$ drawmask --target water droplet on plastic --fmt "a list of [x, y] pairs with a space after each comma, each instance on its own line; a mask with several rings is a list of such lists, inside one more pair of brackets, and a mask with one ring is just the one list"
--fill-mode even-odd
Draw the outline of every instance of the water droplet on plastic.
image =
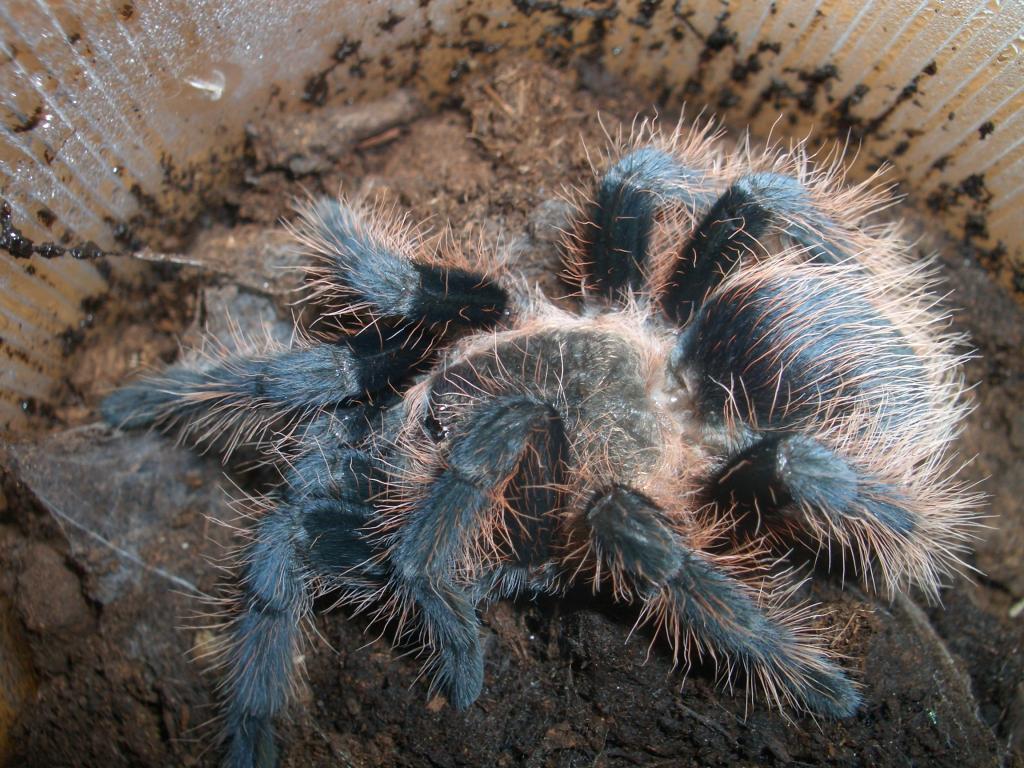
[[218, 101], [222, 96], [225, 88], [226, 80], [223, 72], [217, 69], [213, 69], [207, 77], [194, 77], [186, 79], [186, 83], [199, 91], [212, 101]]

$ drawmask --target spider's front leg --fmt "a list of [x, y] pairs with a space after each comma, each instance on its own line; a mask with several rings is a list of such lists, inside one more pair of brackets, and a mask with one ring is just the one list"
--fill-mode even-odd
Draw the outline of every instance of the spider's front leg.
[[590, 506], [585, 516], [600, 573], [607, 571], [619, 597], [635, 595], [644, 602], [644, 615], [660, 623], [677, 655], [689, 656], [688, 642], [712, 655], [723, 653], [730, 670], [735, 663], [743, 667], [749, 677], [776, 705], [786, 703], [832, 717], [846, 717], [855, 713], [861, 699], [845, 675], [800, 626], [799, 615], [764, 603], [759, 590], [744, 581], [726, 559], [693, 547], [657, 504], [636, 489], [618, 485], [603, 489]]
[[300, 220], [292, 227], [294, 235], [312, 262], [306, 270], [312, 281], [312, 298], [336, 314], [362, 313], [373, 322], [382, 319], [399, 322], [397, 333], [420, 334], [423, 327], [438, 328], [449, 326], [476, 328], [487, 327], [503, 319], [508, 309], [509, 297], [492, 272], [483, 271], [467, 261], [460, 252], [429, 253], [421, 234], [393, 212], [367, 206], [358, 206], [336, 198], [322, 198], [299, 208]]
[[[555, 505], [553, 485], [568, 447], [560, 417], [552, 406], [530, 395], [510, 394], [483, 401], [462, 420], [451, 436], [443, 467], [415, 501], [394, 538], [390, 558], [400, 591], [416, 606], [426, 643], [433, 649], [434, 685], [442, 689], [456, 709], [465, 709], [478, 698], [483, 682], [483, 660], [476, 609], [475, 582], [485, 580], [510, 560], [514, 567], [525, 567], [544, 558], [550, 534], [547, 515]], [[515, 485], [521, 489], [518, 508], [512, 508], [506, 491]]]
[[319, 301], [332, 314], [361, 314], [366, 323], [355, 332], [330, 343], [301, 342], [289, 348], [267, 345], [244, 354], [230, 354], [220, 347], [113, 392], [102, 404], [103, 416], [112, 425], [132, 429], [154, 426], [177, 431], [193, 443], [213, 445], [228, 455], [240, 443], [262, 444], [267, 431], [285, 432], [312, 419], [321, 409], [341, 405], [400, 383], [430, 354], [433, 332], [450, 327], [486, 327], [505, 317], [509, 297], [492, 275], [455, 263], [455, 251], [440, 260], [425, 252], [421, 236], [393, 214], [353, 207], [341, 200], [325, 198], [302, 208], [294, 234], [313, 262], [307, 269], [313, 279], [312, 299]]
[[303, 637], [302, 624], [311, 607], [310, 584], [319, 584], [321, 589], [343, 589], [352, 599], [376, 594], [386, 586], [388, 576], [384, 568], [376, 564], [375, 551], [362, 530], [373, 518], [370, 460], [359, 451], [327, 445], [297, 460], [275, 505], [260, 519], [244, 552], [237, 614], [230, 619], [222, 660], [226, 672], [222, 683], [225, 768], [274, 768], [278, 760], [272, 721], [284, 710], [295, 688], [295, 660]]
[[191, 443], [212, 446], [229, 455], [239, 443], [261, 445], [267, 431], [284, 432], [334, 406], [345, 406], [357, 399], [382, 390], [406, 377], [429, 352], [421, 338], [383, 339], [372, 328], [333, 343], [307, 343], [288, 348], [270, 348], [248, 355], [212, 355], [197, 361], [183, 362], [114, 391], [102, 402], [102, 413], [107, 423], [127, 430], [154, 427], [177, 432]]

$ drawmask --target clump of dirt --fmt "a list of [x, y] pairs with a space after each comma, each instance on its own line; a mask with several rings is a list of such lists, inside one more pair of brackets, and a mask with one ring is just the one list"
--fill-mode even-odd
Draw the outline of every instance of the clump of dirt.
[[[613, 131], [647, 109], [624, 85], [522, 63], [469, 81], [449, 108], [426, 114], [403, 95], [369, 108], [322, 108], [281, 126], [253, 126], [245, 172], [190, 250], [118, 284], [69, 351], [75, 358], [65, 400], [46, 428], [4, 447], [0, 531], [0, 594], [10, 596], [0, 642], [23, 650], [25, 688], [7, 742], [12, 766], [215, 766], [214, 677], [201, 658], [213, 635], [194, 616], [218, 590], [219, 572], [211, 565], [232, 543], [226, 499], [235, 483], [251, 488], [256, 481], [158, 436], [120, 434], [96, 423], [101, 395], [143, 366], [159, 367], [177, 356], [179, 339], [198, 344], [205, 333], [228, 340], [257, 332], [287, 338], [297, 313], [294, 276], [269, 266], [294, 262], [277, 222], [292, 215], [291, 200], [311, 194], [377, 195], [438, 226], [449, 221], [457, 241], [498, 243], [513, 267], [553, 292], [558, 233], [568, 215], [559, 191], [592, 178], [588, 156], [607, 145], [603, 124]], [[992, 497], [992, 531], [976, 543], [977, 579], [954, 583], [940, 606], [923, 606], [905, 597], [889, 605], [856, 589], [816, 583], [807, 594], [831, 605], [837, 646], [862, 687], [866, 704], [856, 717], [838, 723], [791, 719], [716, 685], [713, 670], [699, 666], [684, 680], [661, 645], [648, 652], [646, 636], [629, 638], [635, 613], [582, 594], [565, 599], [497, 605], [485, 615], [487, 666], [484, 694], [466, 713], [453, 712], [440, 697], [427, 702], [419, 662], [367, 632], [366, 620], [337, 611], [320, 616], [302, 663], [309, 683], [282, 729], [285, 766], [575, 766], [677, 765], [980, 766], [1020, 764], [1024, 725], [1024, 625], [1020, 616], [1024, 594], [1024, 476], [1019, 472], [1024, 445], [1024, 318], [1019, 307], [960, 254], [942, 245], [956, 304], [966, 307], [954, 321], [971, 333], [981, 352], [967, 367], [978, 405], [964, 435], [965, 454], [978, 453], [964, 476], [983, 479]], [[320, 124], [348, 125], [343, 138], [324, 139]]]

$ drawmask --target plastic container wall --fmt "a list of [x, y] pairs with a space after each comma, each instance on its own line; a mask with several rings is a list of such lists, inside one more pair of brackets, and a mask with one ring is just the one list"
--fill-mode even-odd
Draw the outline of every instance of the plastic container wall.
[[[8, 0], [0, 6], [0, 93], [2, 97], [0, 184], [18, 227], [33, 238], [87, 240], [115, 249], [117, 227], [141, 215], [151, 220], [187, 220], [195, 213], [203, 192], [214, 191], [242, 146], [245, 124], [269, 113], [372, 97], [399, 86], [412, 87], [437, 102], [466, 74], [508, 57], [531, 56], [569, 65], [587, 60], [625, 78], [672, 110], [682, 103], [707, 107], [735, 127], [750, 125], [755, 134], [847, 140], [860, 149], [856, 167], [862, 173], [888, 161], [914, 200], [935, 211], [954, 236], [975, 238], [990, 248], [1001, 243], [1011, 264], [1024, 265], [1024, 238], [1014, 219], [1024, 197], [1024, 3], [936, 0], [740, 2], [585, 2], [410, 0], [386, 3], [327, 0], [218, 3], [175, 0], [111, 3]], [[92, 265], [67, 259], [17, 261], [0, 252], [0, 424], [16, 425], [28, 400], [44, 401], [64, 374], [62, 333], [79, 321], [82, 299], [105, 290], [105, 281]]]

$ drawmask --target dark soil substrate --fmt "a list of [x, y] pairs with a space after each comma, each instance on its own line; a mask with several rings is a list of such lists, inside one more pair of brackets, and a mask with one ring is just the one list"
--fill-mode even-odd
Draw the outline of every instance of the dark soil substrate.
[[[198, 657], [211, 642], [197, 594], [216, 594], [221, 574], [214, 564], [230, 541], [228, 497], [257, 481], [155, 435], [118, 434], [96, 423], [98, 397], [139, 368], [173, 361], [181, 338], [195, 343], [199, 329], [230, 337], [227, 312], [241, 330], [287, 334], [295, 311], [292, 276], [268, 266], [289, 260], [277, 224], [296, 195], [338, 191], [383, 195], [414, 215], [452, 224], [456, 239], [501, 242], [519, 270], [553, 290], [554, 242], [566, 212], [558, 197], [563, 185], [590, 179], [586, 149], [607, 145], [597, 113], [611, 131], [646, 107], [601, 78], [521, 65], [469, 82], [457, 101], [438, 113], [415, 116], [415, 104], [390, 102], [327, 137], [316, 128], [326, 111], [253, 130], [245, 178], [204, 226], [187, 254], [118, 284], [75, 345], [65, 404], [37, 434], [18, 438], [4, 448], [4, 492], [0, 502], [0, 650], [6, 702], [0, 699], [0, 750], [12, 706], [16, 713], [5, 743], [14, 766], [215, 765], [213, 689], [216, 678]], [[1024, 730], [1024, 618], [1019, 616], [1024, 590], [1024, 409], [1024, 315], [962, 252], [925, 238], [921, 250], [942, 246], [962, 325], [981, 352], [967, 367], [977, 404], [963, 439], [963, 453], [978, 456], [966, 471], [991, 494], [991, 527], [976, 544], [974, 580], [957, 579], [936, 607], [904, 597], [889, 605], [855, 590], [818, 582], [810, 596], [833, 606], [836, 646], [863, 687], [866, 704], [856, 718], [834, 723], [781, 715], [715, 684], [714, 670], [698, 667], [685, 678], [671, 667], [671, 654], [642, 634], [627, 641], [635, 614], [580, 595], [569, 600], [500, 604], [485, 615], [487, 666], [484, 694], [466, 713], [456, 713], [439, 697], [428, 702], [417, 659], [342, 611], [320, 616], [303, 662], [309, 684], [282, 729], [285, 766], [351, 765], [648, 766], [688, 765], [973, 766], [1020, 765]]]

